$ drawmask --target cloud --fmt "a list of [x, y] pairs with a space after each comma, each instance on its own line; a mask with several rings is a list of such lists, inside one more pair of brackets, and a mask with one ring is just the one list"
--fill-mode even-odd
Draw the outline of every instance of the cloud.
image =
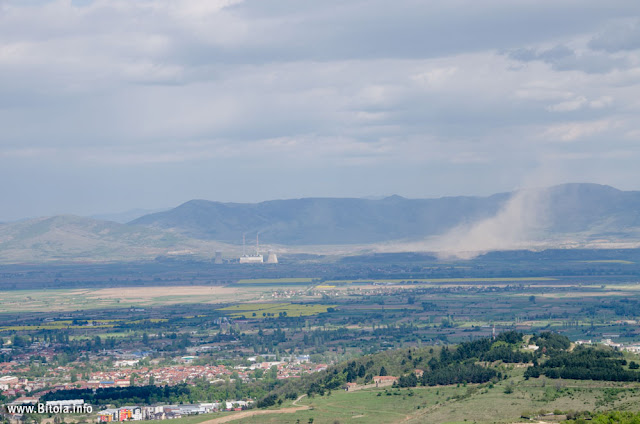
[[587, 99], [583, 96], [579, 96], [571, 100], [558, 103], [548, 107], [547, 110], [555, 112], [565, 112], [574, 111], [580, 109], [588, 103]]
[[564, 45], [557, 45], [549, 49], [531, 48], [520, 48], [509, 51], [506, 54], [510, 59], [521, 62], [528, 62], [539, 61], [547, 64], [557, 71], [580, 71], [592, 74], [598, 74], [607, 73], [619, 69], [627, 69], [633, 65], [626, 57], [613, 57], [609, 55], [589, 50], [577, 51]]
[[600, 98], [590, 101], [589, 104], [590, 107], [595, 109], [599, 109], [611, 106], [613, 103], [613, 97], [609, 96], [601, 96]]
[[613, 98], [610, 96], [602, 96], [599, 98], [593, 100], [589, 100], [583, 96], [576, 96], [570, 100], [564, 101], [547, 107], [547, 110], [554, 112], [573, 112], [585, 108], [600, 109], [610, 107], [613, 102]]
[[640, 49], [640, 19], [636, 18], [618, 20], [607, 25], [606, 28], [591, 39], [588, 44], [591, 49], [605, 51], [611, 53], [634, 50]]
[[[640, 15], [640, 4], [623, 0], [574, 2], [567, 0], [549, 3], [544, 9], [535, 1], [513, 2], [508, 0], [431, 2], [374, 0], [366, 2], [302, 2], [294, 0], [256, 1], [157, 0], [15, 1], [0, 2], [0, 179], [16, 181], [17, 189], [0, 188], [5, 204], [24, 205], [25, 215], [86, 208], [85, 203], [64, 193], [78, 181], [93, 182], [105, 195], [93, 199], [92, 212], [119, 202], [143, 199], [137, 195], [155, 182], [176, 189], [156, 196], [157, 202], [179, 202], [188, 192], [199, 198], [245, 200], [312, 195], [354, 196], [396, 192], [414, 197], [450, 194], [471, 194], [510, 190], [539, 162], [590, 145], [589, 157], [574, 161], [588, 178], [591, 158], [607, 150], [623, 151], [640, 126], [632, 119], [638, 112], [640, 61], [636, 49], [616, 50], [595, 42], [627, 17]], [[624, 177], [612, 158], [606, 165], [617, 172], [614, 183], [634, 180], [636, 174], [627, 170]], [[262, 190], [240, 182], [239, 174], [249, 182], [267, 178], [279, 181]], [[66, 175], [59, 184], [45, 188], [40, 185], [58, 173]], [[168, 204], [123, 204], [117, 208], [169, 206]], [[234, 174], [229, 183], [212, 187], [211, 180], [223, 181]], [[45, 200], [25, 202], [23, 193]]]
[[452, 76], [458, 71], [457, 67], [445, 67], [443, 68], [437, 68], [431, 69], [425, 72], [415, 75], [412, 78], [420, 84], [426, 87], [433, 88], [437, 88], [441, 86], [451, 79]]
[[615, 122], [608, 120], [598, 120], [600, 121], [586, 122], [572, 122], [559, 124], [548, 127], [546, 131], [542, 134], [542, 138], [552, 142], [572, 142], [583, 138], [590, 137], [608, 130], [615, 126]]

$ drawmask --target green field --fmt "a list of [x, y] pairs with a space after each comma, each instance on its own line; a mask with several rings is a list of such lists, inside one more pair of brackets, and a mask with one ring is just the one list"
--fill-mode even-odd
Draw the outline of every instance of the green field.
[[322, 313], [326, 313], [328, 308], [333, 308], [337, 305], [300, 304], [284, 303], [244, 303], [217, 309], [235, 318], [246, 317], [251, 317], [260, 318], [268, 316], [278, 316], [283, 313], [290, 317], [310, 316]]
[[21, 313], [30, 312], [61, 312], [83, 310], [116, 309], [128, 308], [132, 306], [141, 307], [148, 307], [168, 305], [182, 303], [186, 304], [193, 303], [223, 303], [231, 301], [239, 301], [256, 300], [269, 290], [268, 286], [244, 289], [219, 286], [184, 286], [177, 286], [106, 288], [56, 289], [34, 290], [13, 290], [0, 292], [0, 312], [5, 313], [17, 312]]

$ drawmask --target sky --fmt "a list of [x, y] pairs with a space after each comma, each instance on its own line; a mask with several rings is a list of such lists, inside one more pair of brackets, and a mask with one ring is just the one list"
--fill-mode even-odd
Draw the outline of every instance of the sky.
[[486, 195], [520, 188], [569, 182], [596, 182], [627, 190], [640, 189], [640, 2], [629, 0], [449, 0], [445, 1], [385, 0], [156, 0], [0, 0], [0, 221], [66, 213], [87, 215], [141, 208], [166, 208], [193, 199], [245, 202], [302, 197], [364, 197], [397, 194], [415, 199], [453, 195]]

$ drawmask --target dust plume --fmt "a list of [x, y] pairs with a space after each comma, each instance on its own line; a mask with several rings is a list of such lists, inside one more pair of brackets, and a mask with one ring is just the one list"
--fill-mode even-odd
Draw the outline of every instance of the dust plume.
[[441, 236], [434, 238], [427, 243], [427, 247], [432, 246], [430, 250], [437, 252], [438, 256], [445, 257], [471, 258], [488, 251], [532, 248], [542, 243], [542, 236], [549, 220], [548, 215], [548, 200], [547, 189], [525, 189], [515, 192], [512, 196], [494, 216], [469, 224], [465, 224], [458, 226]]
[[470, 259], [486, 252], [498, 250], [531, 249], [539, 248], [545, 245], [545, 229], [548, 225], [549, 219], [549, 196], [547, 188], [519, 189], [508, 199], [495, 215], [478, 221], [458, 225], [442, 235], [430, 237], [424, 241], [418, 242], [381, 246], [379, 251], [425, 251], [432, 252], [442, 259], [453, 258]]

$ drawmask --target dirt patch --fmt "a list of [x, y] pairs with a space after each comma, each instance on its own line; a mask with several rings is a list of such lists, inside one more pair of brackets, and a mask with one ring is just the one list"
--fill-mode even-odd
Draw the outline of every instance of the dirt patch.
[[293, 413], [309, 409], [309, 406], [298, 406], [296, 407], [292, 407], [284, 408], [277, 410], [251, 410], [239, 412], [236, 414], [205, 421], [199, 424], [219, 424], [229, 422], [240, 419], [245, 418], [261, 415], [265, 415], [287, 413]]

